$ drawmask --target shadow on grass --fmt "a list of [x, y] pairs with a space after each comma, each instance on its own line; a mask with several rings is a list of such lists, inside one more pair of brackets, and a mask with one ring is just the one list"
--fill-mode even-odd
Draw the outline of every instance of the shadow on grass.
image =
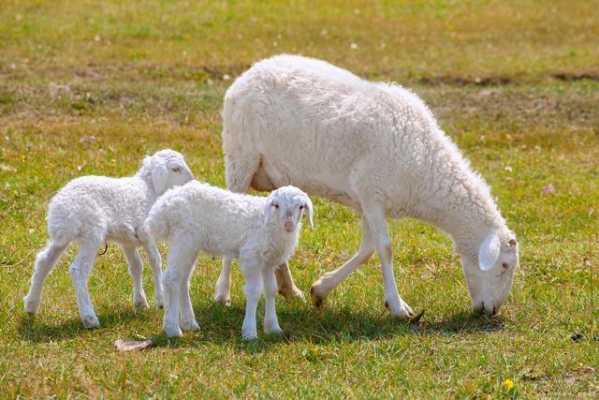
[[[36, 321], [36, 317], [28, 314], [23, 314], [18, 318], [17, 325], [17, 330], [20, 336], [25, 340], [35, 343], [39, 343], [64, 340], [84, 335], [95, 330], [85, 328], [79, 318], [74, 318], [55, 325], [51, 325], [44, 322]], [[101, 325], [98, 329], [99, 330], [126, 323], [135, 319], [150, 318], [143, 313], [136, 312], [132, 309], [125, 309], [123, 310], [116, 310], [113, 312], [105, 312], [98, 315]]]
[[279, 322], [285, 332], [285, 336], [264, 335], [261, 329], [262, 318], [258, 319], [259, 331], [259, 340], [247, 342], [241, 339], [241, 330], [244, 314], [244, 307], [237, 305], [227, 307], [214, 303], [204, 303], [193, 306], [201, 328], [198, 332], [185, 332], [183, 338], [168, 338], [163, 334], [153, 337], [154, 346], [175, 348], [201, 346], [207, 343], [233, 345], [237, 350], [250, 353], [261, 353], [282, 343], [303, 342], [318, 344], [370, 341], [408, 335], [416, 336], [437, 335], [449, 336], [473, 334], [481, 332], [501, 331], [505, 323], [501, 316], [491, 317], [467, 311], [456, 313], [445, 320], [434, 322], [427, 322], [425, 317], [417, 324], [413, 324], [393, 318], [387, 313], [366, 313], [346, 308], [337, 309], [327, 308], [320, 310], [307, 305], [298, 307], [282, 307], [278, 311]]
[[[279, 321], [286, 334], [282, 337], [263, 334], [259, 325], [259, 340], [248, 342], [241, 340], [241, 330], [244, 314], [243, 305], [237, 304], [227, 307], [209, 301], [194, 305], [194, 310], [202, 329], [196, 333], [186, 332], [183, 338], [168, 338], [162, 333], [152, 337], [155, 347], [198, 347], [208, 343], [233, 345], [237, 350], [252, 353], [264, 352], [280, 343], [303, 342], [315, 344], [358, 342], [376, 340], [407, 335], [417, 336], [436, 335], [450, 336], [502, 330], [504, 323], [502, 317], [491, 317], [464, 311], [457, 313], [442, 321], [428, 322], [426, 316], [417, 324], [413, 324], [393, 318], [386, 311], [382, 313], [357, 311], [350, 308], [331, 308], [315, 309], [310, 305], [286, 304], [279, 308], [278, 313]], [[23, 339], [35, 343], [58, 341], [91, 334], [95, 331], [84, 328], [78, 317], [52, 326], [44, 322], [36, 321], [36, 317], [23, 314], [16, 323], [18, 332]], [[98, 315], [101, 322], [100, 330], [134, 321], [148, 321], [152, 319], [149, 313], [137, 313], [132, 308], [103, 312]], [[161, 326], [157, 325], [152, 331], [160, 332]]]

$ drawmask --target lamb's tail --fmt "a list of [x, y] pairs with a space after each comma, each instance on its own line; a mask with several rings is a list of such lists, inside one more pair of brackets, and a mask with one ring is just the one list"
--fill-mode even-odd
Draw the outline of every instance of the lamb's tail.
[[156, 239], [165, 239], [169, 236], [170, 229], [166, 215], [166, 209], [157, 203], [151, 209], [144, 223], [144, 230], [146, 234]]

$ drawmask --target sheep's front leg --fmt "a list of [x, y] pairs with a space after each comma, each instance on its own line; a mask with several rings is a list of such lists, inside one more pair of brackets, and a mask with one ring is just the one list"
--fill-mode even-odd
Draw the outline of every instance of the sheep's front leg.
[[400, 318], [410, 319], [414, 317], [415, 315], [409, 306], [399, 295], [395, 280], [393, 269], [391, 243], [388, 236], [384, 210], [379, 207], [365, 208], [364, 215], [366, 219], [380, 259], [384, 282], [385, 306], [390, 310], [391, 314]]
[[265, 298], [264, 332], [267, 334], [278, 334], [276, 335], [284, 334], [279, 324], [276, 312], [275, 299], [277, 291], [277, 284], [273, 268], [267, 268], [262, 271], [262, 277], [264, 286]]
[[257, 338], [256, 314], [258, 301], [262, 291], [262, 279], [260, 269], [254, 266], [247, 266], [242, 264], [242, 269], [245, 279], [245, 284], [244, 288], [246, 299], [245, 315], [242, 328], [242, 337], [246, 340], [252, 340]]
[[146, 309], [149, 307], [143, 287], [142, 280], [142, 273], [143, 265], [137, 250], [132, 246], [122, 246], [123, 252], [125, 253], [128, 263], [129, 271], [133, 280], [133, 304], [136, 309]]

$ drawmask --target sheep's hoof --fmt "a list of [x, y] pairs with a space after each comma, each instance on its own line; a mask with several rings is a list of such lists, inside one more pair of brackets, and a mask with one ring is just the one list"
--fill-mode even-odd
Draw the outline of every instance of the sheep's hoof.
[[100, 325], [100, 323], [98, 319], [95, 315], [88, 315], [82, 317], [82, 322], [85, 328], [90, 329], [98, 328]]
[[225, 306], [229, 306], [231, 305], [231, 301], [230, 297], [222, 295], [216, 295], [214, 299], [217, 304], [220, 304]]
[[147, 298], [139, 298], [134, 301], [134, 308], [139, 311], [145, 310], [149, 308], [149, 305], [146, 299]]
[[316, 308], [320, 308], [323, 306], [324, 302], [324, 298], [317, 294], [315, 289], [314, 286], [313, 286], [310, 291], [312, 302]]
[[180, 326], [183, 331], [196, 331], [200, 330], [200, 328], [199, 324], [195, 321], [191, 320], [193, 321], [182, 321], [180, 322]]
[[27, 296], [23, 298], [25, 312], [31, 315], [33, 315], [37, 313], [39, 302], [30, 301]]
[[165, 326], [164, 331], [167, 337], [182, 337], [183, 335], [183, 333], [180, 327], [176, 326], [177, 327], [166, 327]]
[[242, 337], [244, 341], [253, 341], [258, 339], [257, 333], [242, 333]]
[[287, 299], [298, 299], [302, 301], [303, 302], [305, 302], [305, 298], [304, 294], [300, 289], [295, 286], [291, 287], [287, 286], [279, 288], [279, 294], [286, 298]]
[[410, 318], [410, 323], [413, 324], [418, 324], [425, 312], [424, 308], [421, 312], [416, 315], [412, 315]]

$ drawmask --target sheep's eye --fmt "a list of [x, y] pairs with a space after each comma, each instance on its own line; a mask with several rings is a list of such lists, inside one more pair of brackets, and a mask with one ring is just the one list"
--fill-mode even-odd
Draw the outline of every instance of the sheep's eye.
[[275, 209], [278, 209], [279, 207], [280, 206], [276, 203], [274, 203], [272, 204]]
[[176, 173], [177, 173], [181, 172], [181, 168], [179, 167], [176, 167], [172, 168], [172, 171]]
[[509, 267], [510, 266], [506, 263], [502, 263], [502, 267], [507, 270]]

